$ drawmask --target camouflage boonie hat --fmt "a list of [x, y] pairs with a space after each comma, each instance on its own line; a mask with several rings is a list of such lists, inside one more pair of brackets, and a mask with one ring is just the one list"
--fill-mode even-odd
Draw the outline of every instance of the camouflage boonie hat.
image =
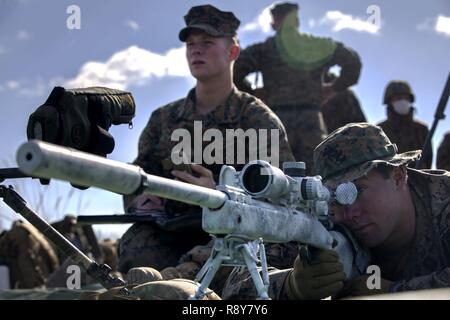
[[236, 31], [241, 23], [232, 12], [225, 12], [218, 9], [211, 5], [204, 5], [192, 7], [184, 18], [187, 26], [180, 31], [179, 38], [181, 41], [185, 42], [191, 29], [199, 29], [212, 36], [217, 37], [232, 37], [236, 35]]
[[318, 174], [322, 176], [324, 183], [329, 187], [334, 188], [341, 183], [355, 180], [363, 176], [379, 164], [383, 163], [395, 166], [399, 166], [419, 158], [421, 154], [421, 150], [408, 151], [397, 155], [397, 146], [392, 143], [380, 127], [367, 123], [351, 123], [340, 128], [331, 133], [328, 137], [315, 148], [314, 153], [314, 164]]
[[390, 82], [389, 83], [386, 87], [383, 100], [383, 104], [388, 104], [390, 99], [393, 95], [397, 95], [404, 94], [409, 96], [410, 103], [415, 101], [415, 97], [411, 89], [410, 85], [405, 81], [395, 80]]
[[286, 2], [279, 2], [281, 3], [276, 3], [271, 7], [270, 11], [273, 18], [283, 17], [284, 16], [288, 13], [294, 10], [299, 10], [299, 8], [298, 4], [294, 3]]

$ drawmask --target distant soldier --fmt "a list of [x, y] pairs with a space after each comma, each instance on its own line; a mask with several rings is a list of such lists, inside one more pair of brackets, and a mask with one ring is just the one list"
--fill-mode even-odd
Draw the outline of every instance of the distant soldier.
[[[91, 225], [83, 225], [77, 224], [76, 216], [72, 215], [66, 215], [63, 220], [52, 223], [52, 226], [65, 237], [73, 244], [79, 249], [86, 254], [90, 255], [97, 260], [102, 259], [102, 253], [99, 246], [98, 242], [94, 233]], [[55, 249], [58, 254], [60, 261], [64, 261], [66, 257], [59, 249], [55, 247]]]
[[[348, 88], [337, 93], [325, 102], [322, 108], [323, 117], [327, 128], [330, 133], [343, 126], [350, 123], [367, 122], [367, 120], [362, 109], [359, 101], [353, 90]], [[329, 82], [333, 81], [334, 75], [330, 75], [327, 77], [331, 80]]]
[[0, 261], [8, 266], [10, 274], [10, 280], [11, 288], [18, 289], [33, 288], [43, 286], [51, 273], [59, 267], [59, 261], [57, 255], [50, 244], [38, 230], [30, 224], [22, 221], [16, 221], [9, 231], [2, 233], [0, 237]]
[[[186, 27], [179, 32], [180, 41], [186, 42], [186, 55], [191, 73], [197, 80], [196, 87], [191, 90], [186, 97], [155, 110], [140, 137], [138, 155], [134, 163], [141, 167], [148, 173], [168, 178], [176, 178], [189, 183], [214, 188], [216, 185], [204, 184], [212, 179], [217, 182], [222, 163], [188, 165], [179, 171], [171, 162], [172, 151], [179, 142], [170, 139], [175, 130], [181, 129], [195, 137], [195, 120], [202, 123], [202, 137], [205, 130], [212, 129], [226, 137], [227, 130], [234, 129], [275, 130], [280, 133], [278, 141], [272, 141], [269, 136], [267, 148], [269, 151], [273, 143], [279, 143], [279, 163], [293, 160], [284, 127], [276, 115], [260, 100], [251, 95], [240, 91], [233, 85], [232, 78], [233, 65], [240, 52], [236, 32], [240, 22], [232, 12], [224, 12], [210, 5], [192, 7], [185, 17]], [[132, 267], [150, 266], [159, 270], [177, 265], [180, 257], [195, 246], [207, 243], [211, 237], [201, 229], [201, 208], [174, 201], [168, 201], [145, 193], [136, 197], [124, 197], [125, 210], [129, 212], [154, 214], [155, 222], [143, 223], [136, 223], [121, 237], [118, 250], [119, 260], [119, 271], [125, 273]], [[247, 162], [250, 149], [261, 150], [257, 143], [252, 145], [246, 140], [237, 142], [244, 143]], [[238, 155], [235, 151], [233, 161], [238, 171], [244, 166], [236, 160]], [[200, 143], [202, 153], [210, 142], [190, 141], [194, 144]], [[228, 152], [225, 139], [218, 141], [223, 152]], [[190, 158], [197, 153], [195, 149]]]
[[439, 169], [444, 169], [448, 171], [450, 171], [450, 132], [447, 132], [443, 140], [438, 149], [437, 160], [436, 167]]
[[[415, 97], [408, 82], [395, 80], [390, 82], [387, 86], [385, 90], [383, 102], [387, 108], [387, 120], [378, 124], [388, 136], [391, 141], [397, 145], [399, 152], [404, 152], [414, 150], [421, 150], [426, 139], [429, 130], [425, 123], [413, 118], [415, 107], [411, 104], [415, 101]], [[431, 168], [433, 154], [431, 141], [426, 151], [424, 149], [424, 158], [422, 162], [421, 168]]]
[[[273, 6], [271, 12], [273, 20], [272, 25], [277, 35], [268, 38], [265, 42], [253, 45], [243, 50], [234, 67], [234, 80], [239, 89], [258, 95], [279, 117], [285, 126], [291, 148], [296, 160], [306, 162], [308, 175], [313, 172], [313, 165], [312, 156], [314, 148], [325, 138], [327, 132], [320, 108], [322, 104], [336, 93], [344, 90], [357, 82], [360, 74], [361, 64], [358, 54], [344, 45], [329, 38], [319, 38], [311, 35], [298, 32], [299, 23], [298, 16], [298, 5], [293, 3], [281, 3]], [[263, 80], [264, 87], [256, 91], [252, 90], [244, 78], [254, 72], [261, 72]], [[323, 80], [332, 65], [339, 65], [341, 69], [340, 77], [332, 83], [327, 83]]]

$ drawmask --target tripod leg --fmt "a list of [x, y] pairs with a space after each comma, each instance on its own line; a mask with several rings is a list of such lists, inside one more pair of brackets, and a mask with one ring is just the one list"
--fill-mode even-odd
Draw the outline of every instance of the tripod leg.
[[267, 288], [264, 284], [258, 271], [255, 259], [252, 257], [248, 244], [243, 244], [240, 248], [242, 254], [255, 286], [258, 293], [258, 299], [264, 300], [268, 300], [270, 299], [268, 295]]
[[[210, 284], [222, 263], [223, 259], [219, 252], [213, 259], [210, 258], [202, 269], [197, 276], [196, 281], [201, 279], [201, 283], [194, 296], [189, 299], [193, 300], [199, 300], [203, 298], [206, 294], [206, 290]], [[207, 270], [205, 275], [203, 277], [204, 272], [204, 267], [206, 271]], [[200, 274], [201, 271], [203, 274]]]

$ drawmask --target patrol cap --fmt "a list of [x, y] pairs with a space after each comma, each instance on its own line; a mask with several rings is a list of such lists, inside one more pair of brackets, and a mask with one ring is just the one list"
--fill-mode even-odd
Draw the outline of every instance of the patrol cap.
[[298, 4], [289, 2], [278, 2], [273, 5], [270, 10], [271, 14], [274, 19], [278, 18], [283, 17], [288, 13], [294, 10], [298, 11], [300, 9], [299, 8]]
[[396, 145], [392, 143], [380, 127], [367, 123], [351, 123], [340, 128], [331, 133], [328, 137], [317, 146], [314, 151], [314, 163], [317, 173], [322, 176], [325, 185], [332, 188], [344, 182], [352, 181], [363, 176], [378, 165], [383, 163], [393, 166], [399, 166], [420, 158], [421, 150], [410, 151], [398, 154]]
[[179, 39], [184, 42], [185, 42], [188, 36], [189, 32], [193, 29], [201, 30], [214, 37], [231, 37], [236, 36], [236, 32], [240, 24], [240, 22], [232, 12], [228, 12], [222, 11], [211, 5], [204, 5], [200, 6], [196, 6], [192, 7], [184, 18], [187, 26], [181, 30], [179, 34]]

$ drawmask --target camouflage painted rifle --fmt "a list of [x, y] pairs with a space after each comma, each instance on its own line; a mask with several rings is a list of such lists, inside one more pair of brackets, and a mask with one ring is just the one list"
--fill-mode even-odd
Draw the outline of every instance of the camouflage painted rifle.
[[[161, 197], [201, 206], [203, 210], [202, 217], [202, 228], [214, 237], [215, 241], [211, 256], [195, 278], [201, 284], [194, 298], [202, 298], [206, 290], [221, 265], [242, 266], [248, 267], [260, 299], [268, 299], [269, 280], [263, 241], [277, 243], [294, 241], [319, 248], [333, 249], [338, 252], [346, 274], [349, 278], [364, 272], [367, 265], [365, 256], [355, 249], [355, 244], [345, 233], [329, 230], [331, 226], [328, 216], [328, 202], [332, 197], [329, 191], [323, 186], [319, 177], [303, 177], [297, 162], [285, 167], [288, 174], [264, 161], [258, 160], [248, 163], [240, 173], [232, 167], [223, 165], [217, 190], [207, 188], [148, 174], [137, 166], [123, 163], [39, 141], [31, 141], [21, 146], [17, 154], [17, 161], [21, 171], [40, 177], [59, 179], [85, 186], [93, 186], [124, 195], [147, 193]], [[336, 194], [336, 199], [342, 203], [350, 193]]]

